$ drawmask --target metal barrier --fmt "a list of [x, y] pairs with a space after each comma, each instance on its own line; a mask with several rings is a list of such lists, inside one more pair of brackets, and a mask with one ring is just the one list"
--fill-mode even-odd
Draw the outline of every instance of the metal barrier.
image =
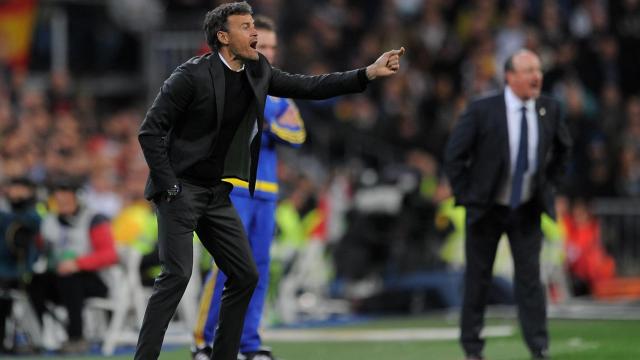
[[616, 198], [603, 198], [592, 201], [592, 210], [601, 222], [601, 237], [603, 244], [607, 250], [616, 260], [616, 270], [619, 275], [626, 276], [636, 276], [640, 275], [640, 199]]

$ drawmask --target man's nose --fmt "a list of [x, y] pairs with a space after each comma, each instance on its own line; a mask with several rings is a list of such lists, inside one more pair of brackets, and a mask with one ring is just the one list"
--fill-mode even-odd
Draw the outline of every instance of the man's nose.
[[535, 75], [536, 80], [540, 81], [541, 79], [542, 81], [543, 75], [542, 71], [536, 71], [534, 77]]

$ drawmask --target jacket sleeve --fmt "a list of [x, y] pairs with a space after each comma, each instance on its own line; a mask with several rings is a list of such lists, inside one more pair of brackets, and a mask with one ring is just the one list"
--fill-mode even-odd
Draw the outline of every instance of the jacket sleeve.
[[[279, 143], [291, 146], [291, 147], [298, 148], [303, 144], [306, 139], [306, 132], [303, 121], [300, 115], [298, 108], [292, 100], [287, 99], [287, 105], [283, 112], [273, 119], [268, 120], [269, 124], [266, 133], [274, 140]], [[282, 121], [284, 117], [288, 118], [287, 122]]]
[[115, 248], [115, 244], [110, 223], [105, 217], [99, 215], [93, 219], [89, 234], [92, 252], [76, 259], [77, 264], [79, 269], [85, 271], [95, 271], [110, 265], [115, 264], [118, 260], [118, 256]]
[[448, 141], [445, 152], [445, 157], [444, 170], [451, 184], [454, 195], [458, 204], [465, 204], [465, 194], [468, 189], [469, 165], [472, 158], [472, 149], [474, 144], [477, 124], [475, 111], [476, 107], [475, 103], [471, 103], [463, 113], [457, 123]]
[[572, 146], [572, 141], [565, 117], [560, 104], [556, 101], [558, 117], [558, 121], [552, 144], [552, 156], [547, 168], [547, 177], [555, 186], [560, 186], [565, 174], [569, 160]]
[[312, 76], [288, 73], [276, 68], [272, 68], [268, 94], [274, 96], [288, 98], [311, 99], [324, 99], [350, 93], [355, 93], [364, 91], [369, 81], [364, 68], [345, 72], [341, 72]]
[[150, 177], [158, 189], [167, 189], [178, 182], [176, 175], [170, 164], [168, 149], [168, 135], [177, 119], [185, 112], [193, 97], [193, 81], [187, 67], [180, 65], [164, 83], [153, 103], [149, 109], [141, 126], [138, 136], [144, 155], [150, 169]]

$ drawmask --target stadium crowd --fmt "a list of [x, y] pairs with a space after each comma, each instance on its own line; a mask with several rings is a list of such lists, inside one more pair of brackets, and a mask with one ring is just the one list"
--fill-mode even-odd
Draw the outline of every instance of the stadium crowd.
[[[281, 206], [278, 213], [279, 240], [299, 250], [312, 238], [325, 244], [338, 280], [359, 280], [463, 267], [460, 213], [453, 208], [449, 187], [440, 169], [447, 137], [468, 99], [503, 87], [502, 63], [515, 50], [525, 47], [540, 54], [545, 72], [544, 91], [561, 100], [574, 142], [572, 162], [557, 206], [561, 209], [558, 234], [562, 254], [556, 261], [564, 261], [573, 274], [587, 291], [592, 280], [614, 276], [614, 261], [600, 248], [597, 255], [586, 254], [598, 244], [598, 220], [590, 214], [589, 201], [595, 197], [640, 197], [640, 53], [640, 1], [570, 0], [552, 1], [447, 0], [301, 1], [251, 0], [255, 11], [275, 18], [281, 29], [280, 63], [286, 71], [313, 74], [352, 68], [370, 62], [385, 49], [404, 45], [407, 49], [401, 74], [371, 87], [366, 93], [325, 101], [297, 101], [309, 136], [300, 153], [283, 151], [279, 168]], [[30, 81], [30, 69], [4, 65], [0, 56], [0, 175], [4, 186], [18, 179], [27, 179], [38, 186], [36, 195], [44, 214], [56, 205], [47, 196], [47, 184], [63, 176], [82, 181], [82, 201], [87, 207], [112, 219], [115, 242], [122, 246], [135, 243], [146, 255], [153, 252], [154, 221], [150, 206], [142, 197], [148, 171], [136, 135], [147, 104], [145, 98], [131, 98], [132, 106], [108, 108], [96, 105], [101, 99], [74, 87], [74, 69], [50, 72], [45, 86]], [[219, 2], [203, 1], [173, 1], [174, 11], [208, 9]], [[331, 290], [342, 297], [355, 297], [362, 290], [337, 280]], [[7, 193], [3, 192], [4, 211], [12, 212]], [[373, 302], [360, 304], [361, 310], [383, 305]], [[446, 304], [457, 305], [457, 298]]]

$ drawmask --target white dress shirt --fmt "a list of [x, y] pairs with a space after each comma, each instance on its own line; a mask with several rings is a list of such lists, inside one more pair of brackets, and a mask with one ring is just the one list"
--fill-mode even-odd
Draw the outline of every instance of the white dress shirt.
[[538, 131], [538, 119], [535, 107], [535, 101], [531, 99], [524, 101], [517, 97], [507, 85], [504, 92], [506, 107], [506, 115], [507, 121], [510, 156], [510, 171], [503, 187], [498, 194], [497, 203], [509, 206], [512, 189], [513, 176], [517, 159], [521, 133], [521, 107], [526, 106], [526, 113], [528, 129], [528, 168], [524, 175], [521, 204], [527, 201], [532, 197], [533, 187], [533, 177], [537, 170], [537, 154], [539, 134]]
[[245, 64], [243, 64], [241, 68], [239, 70], [235, 70], [231, 68], [231, 67], [226, 60], [221, 54], [222, 53], [218, 52], [219, 57], [225, 66], [232, 71], [236, 72], [240, 72], [244, 70], [245, 68]]

